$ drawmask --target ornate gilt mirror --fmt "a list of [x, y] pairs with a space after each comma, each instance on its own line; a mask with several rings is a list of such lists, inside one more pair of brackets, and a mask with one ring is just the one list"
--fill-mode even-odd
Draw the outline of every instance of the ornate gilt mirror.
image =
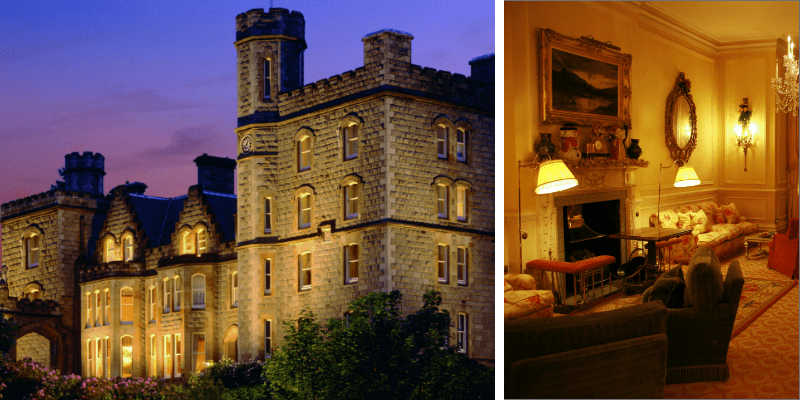
[[697, 140], [696, 121], [696, 111], [690, 90], [691, 82], [685, 78], [684, 72], [681, 72], [676, 80], [675, 84], [667, 100], [665, 116], [666, 118], [666, 128], [665, 133], [667, 146], [670, 151], [671, 157], [681, 165], [688, 162], [690, 156], [696, 145]]

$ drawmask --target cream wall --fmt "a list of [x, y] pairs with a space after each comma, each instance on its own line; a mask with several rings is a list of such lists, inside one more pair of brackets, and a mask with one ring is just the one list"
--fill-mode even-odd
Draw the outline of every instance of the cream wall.
[[[701, 178], [701, 185], [689, 188], [674, 188], [672, 184], [678, 167], [663, 169], [661, 208], [707, 200], [727, 204], [733, 201], [744, 215], [752, 218], [766, 229], [775, 229], [775, 218], [786, 214], [786, 172], [785, 146], [775, 145], [785, 143], [785, 123], [776, 125], [783, 134], [776, 134], [774, 99], [769, 79], [774, 77], [776, 44], [772, 43], [740, 49], [735, 46], [715, 46], [691, 36], [644, 13], [630, 3], [590, 2], [505, 2], [504, 66], [505, 170], [505, 262], [511, 272], [521, 272], [518, 218], [522, 220], [521, 229], [529, 235], [522, 243], [522, 264], [532, 259], [552, 257], [543, 251], [554, 227], [554, 221], [540, 220], [549, 196], [535, 196], [536, 172], [524, 168], [518, 176], [517, 160], [533, 160], [533, 145], [539, 141], [539, 133], [552, 133], [556, 144], [559, 125], [542, 124], [539, 87], [539, 29], [548, 28], [568, 37], [590, 36], [602, 42], [608, 41], [633, 56], [631, 71], [632, 92], [630, 137], [639, 139], [643, 153], [641, 158], [650, 162], [650, 166], [636, 170], [634, 193], [634, 226], [648, 226], [647, 217], [656, 211], [660, 163], [668, 165], [673, 162], [665, 143], [665, 114], [666, 100], [680, 71], [692, 82], [691, 91], [697, 112], [697, 146], [689, 161]], [[748, 172], [744, 173], [744, 158], [741, 149], [736, 147], [732, 128], [738, 117], [738, 107], [743, 97], [748, 97], [759, 132], [754, 146], [748, 150]], [[584, 143], [589, 130], [583, 127], [581, 133]], [[518, 194], [523, 198], [518, 208]], [[517, 190], [519, 176], [521, 191]]]

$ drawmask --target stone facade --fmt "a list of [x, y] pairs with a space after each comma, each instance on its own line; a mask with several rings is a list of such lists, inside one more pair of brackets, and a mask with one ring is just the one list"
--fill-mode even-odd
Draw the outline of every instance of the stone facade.
[[[323, 320], [343, 316], [352, 300], [371, 292], [401, 290], [404, 312], [418, 310], [427, 289], [443, 293], [442, 308], [452, 315], [450, 342], [472, 357], [492, 364], [494, 359], [494, 56], [472, 59], [472, 78], [410, 64], [412, 35], [388, 29], [364, 36], [364, 67], [303, 86], [304, 18], [298, 11], [253, 9], [236, 17], [238, 96], [237, 161], [205, 155], [196, 158], [199, 182], [183, 196], [166, 198], [145, 195], [146, 185], [136, 182], [118, 186], [102, 197], [103, 156], [68, 154], [64, 177], [51, 191], [2, 205], [4, 284], [0, 284], [0, 301], [4, 313], [30, 319], [21, 332], [30, 334], [16, 347], [17, 354], [47, 359], [64, 371], [93, 376], [154, 376], [181, 380], [210, 361], [226, 357], [242, 360], [267, 357], [285, 335], [283, 321], [295, 319], [306, 308]], [[41, 240], [38, 266], [26, 267], [25, 239], [37, 234]], [[233, 196], [233, 174], [238, 173], [238, 196]]]
[[[271, 88], [269, 97], [255, 96], [266, 82], [282, 81], [281, 76], [265, 76], [251, 67], [277, 56], [274, 49], [286, 42], [300, 43], [302, 36], [296, 31], [282, 31], [274, 25], [271, 35], [249, 36], [248, 24], [265, 23], [297, 13], [282, 9], [256, 10], [237, 16], [237, 43], [239, 82], [238, 174], [237, 261], [245, 292], [256, 294], [240, 301], [238, 319], [241, 358], [263, 357], [267, 352], [265, 335], [280, 339], [285, 333], [281, 321], [295, 318], [303, 308], [313, 311], [322, 320], [343, 315], [352, 300], [369, 292], [399, 290], [404, 294], [404, 312], [419, 309], [424, 291], [434, 288], [444, 294], [443, 308], [452, 315], [451, 344], [458, 342], [457, 314], [467, 316], [467, 343], [463, 348], [472, 358], [494, 360], [494, 257], [494, 97], [492, 56], [474, 62], [482, 72], [479, 79], [411, 65], [411, 35], [387, 29], [364, 37], [364, 67], [289, 91]], [[356, 280], [348, 269], [347, 246], [357, 246]], [[357, 186], [356, 213], [347, 212], [349, 185]], [[446, 192], [446, 212], [439, 216], [437, 190], [440, 185]], [[447, 252], [445, 277], [439, 277], [439, 245]], [[458, 262], [466, 255], [466, 275], [459, 281]], [[294, 74], [290, 62], [272, 74]], [[457, 194], [466, 193], [466, 204], [459, 205]], [[446, 129], [440, 148], [439, 127]], [[458, 207], [466, 207], [466, 215], [458, 216]], [[272, 332], [264, 332], [269, 319]], [[347, 146], [356, 135], [352, 149]]]

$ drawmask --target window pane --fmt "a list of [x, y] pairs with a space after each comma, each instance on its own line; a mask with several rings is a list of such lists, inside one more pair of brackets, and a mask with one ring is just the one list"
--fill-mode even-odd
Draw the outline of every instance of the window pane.
[[121, 323], [126, 324], [132, 324], [133, 320], [133, 293], [132, 289], [123, 289], [121, 293], [121, 302], [120, 319]]
[[124, 336], [121, 341], [121, 352], [122, 356], [121, 361], [121, 377], [132, 377], [132, 364], [133, 356], [132, 358], [133, 346], [133, 338], [130, 336]]
[[192, 278], [193, 298], [193, 307], [198, 308], [203, 308], [205, 304], [205, 277], [202, 275], [197, 275]]
[[206, 351], [205, 338], [204, 334], [193, 334], [193, 360], [194, 372], [202, 372], [205, 367]]
[[268, 356], [272, 354], [271, 336], [271, 320], [265, 320], [264, 325], [265, 347], [265, 355]]
[[265, 207], [264, 209], [265, 217], [264, 221], [265, 225], [265, 233], [270, 233], [271, 231], [271, 199], [267, 198], [266, 200], [265, 198]]
[[181, 334], [175, 334], [175, 376], [177, 377], [182, 374], [182, 351]]
[[174, 299], [174, 310], [180, 310], [182, 304], [181, 287], [181, 280], [179, 276], [174, 278], [173, 286], [175, 294]]
[[269, 259], [265, 260], [265, 294], [271, 294], [271, 261], [272, 260]]
[[264, 99], [269, 99], [270, 97], [271, 79], [270, 60], [264, 60], [263, 81], [264, 81], [263, 88], [263, 95]]

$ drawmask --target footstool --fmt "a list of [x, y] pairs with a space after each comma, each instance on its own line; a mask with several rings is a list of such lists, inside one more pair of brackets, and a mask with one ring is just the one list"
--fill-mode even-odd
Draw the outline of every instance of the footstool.
[[[602, 255], [575, 262], [567, 262], [551, 260], [535, 260], [529, 261], [526, 265], [526, 269], [545, 271], [550, 272], [552, 281], [558, 293], [556, 301], [564, 307], [566, 294], [562, 295], [560, 292], [560, 285], [555, 285], [555, 272], [572, 274], [577, 275], [582, 284], [582, 294], [581, 307], [587, 305], [586, 294], [586, 274], [593, 271], [600, 269], [601, 275], [601, 294], [603, 291], [603, 267], [617, 261], [613, 256]], [[573, 280], [574, 292], [577, 296], [577, 279]], [[576, 300], [576, 307], [579, 305]], [[593, 278], [593, 287], [595, 282]]]

